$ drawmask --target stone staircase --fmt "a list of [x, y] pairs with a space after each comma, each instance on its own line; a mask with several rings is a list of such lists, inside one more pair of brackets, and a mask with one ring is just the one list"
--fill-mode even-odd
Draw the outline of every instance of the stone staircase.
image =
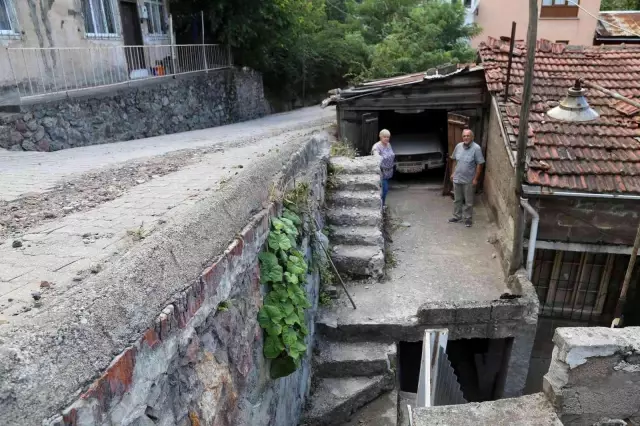
[[329, 341], [320, 337], [316, 344], [314, 362], [314, 384], [313, 393], [302, 423], [308, 426], [340, 425], [347, 421], [354, 412], [386, 392], [392, 390], [395, 384], [395, 345], [369, 342], [360, 343], [338, 342]]
[[383, 220], [381, 206], [379, 165], [374, 157], [363, 157], [352, 159], [337, 157], [330, 160], [330, 188], [328, 196], [328, 211], [327, 220], [331, 230], [330, 239], [333, 247], [332, 259], [338, 269], [345, 275], [356, 278], [369, 277], [379, 279], [383, 276], [385, 263], [384, 240], [382, 233]]
[[[381, 206], [379, 165], [373, 157], [364, 157], [353, 159], [333, 157], [330, 162], [327, 221], [330, 227], [331, 257], [343, 277], [381, 279], [384, 273], [385, 260], [382, 211]], [[395, 385], [395, 344], [384, 342], [338, 340], [318, 332], [313, 365], [313, 389], [302, 424], [310, 426], [332, 425], [336, 426], [348, 421], [352, 414], [384, 393], [393, 389]]]

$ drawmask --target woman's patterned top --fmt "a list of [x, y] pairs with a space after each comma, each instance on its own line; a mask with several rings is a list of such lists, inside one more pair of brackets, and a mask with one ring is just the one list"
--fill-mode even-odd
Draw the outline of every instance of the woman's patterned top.
[[377, 153], [381, 158], [380, 166], [382, 171], [382, 179], [390, 179], [393, 175], [393, 170], [395, 159], [395, 155], [390, 143], [385, 146], [382, 142], [377, 142], [372, 149], [372, 153]]

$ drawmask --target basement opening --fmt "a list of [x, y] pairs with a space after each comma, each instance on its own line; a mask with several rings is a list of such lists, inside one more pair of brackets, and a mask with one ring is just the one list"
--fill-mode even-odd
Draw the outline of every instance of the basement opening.
[[[493, 401], [501, 398], [503, 394], [507, 371], [513, 339], [473, 339], [451, 340], [447, 343], [447, 357], [456, 376], [465, 400], [471, 402]], [[414, 342], [403, 342], [398, 343], [398, 381], [400, 391], [413, 394], [417, 393], [422, 353], [422, 341]]]

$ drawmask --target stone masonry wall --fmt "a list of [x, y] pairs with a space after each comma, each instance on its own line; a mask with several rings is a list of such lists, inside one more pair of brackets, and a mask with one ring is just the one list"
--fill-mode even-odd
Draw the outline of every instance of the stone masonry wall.
[[509, 300], [446, 302], [430, 302], [421, 306], [418, 311], [418, 320], [420, 324], [435, 328], [445, 327], [449, 329], [449, 340], [483, 338], [496, 339], [513, 338], [510, 356], [507, 367], [507, 374], [503, 393], [503, 397], [511, 397], [523, 395], [528, 372], [531, 353], [535, 337], [539, 304], [538, 299], [532, 284], [526, 277], [526, 272], [520, 270], [507, 283], [512, 293], [521, 297]]
[[[153, 326], [140, 332], [139, 339], [115, 357], [107, 369], [66, 410], [42, 423], [49, 426], [68, 426], [116, 424], [123, 426], [263, 425], [286, 426], [297, 424], [310, 386], [310, 360], [319, 289], [319, 277], [317, 272], [308, 275], [307, 293], [314, 306], [307, 312], [308, 352], [301, 366], [295, 373], [283, 379], [270, 380], [268, 364], [263, 355], [263, 333], [257, 322], [257, 314], [266, 290], [260, 286], [259, 277], [258, 255], [265, 243], [271, 217], [278, 214], [282, 207], [272, 204], [255, 215], [249, 224], [237, 236], [222, 255], [206, 267], [198, 279], [177, 295], [159, 314]], [[320, 209], [324, 202], [324, 188], [326, 180], [326, 157], [310, 161], [321, 147], [321, 141], [315, 139], [301, 152], [294, 155], [279, 179], [280, 188], [295, 179], [311, 182], [313, 213], [322, 226], [323, 220]], [[311, 260], [312, 252], [307, 228], [301, 250]], [[227, 309], [220, 309], [223, 301]]]
[[267, 113], [267, 104], [264, 97], [261, 74], [247, 69], [231, 69], [136, 82], [132, 82], [130, 86], [118, 88], [106, 88], [78, 91], [22, 105], [20, 114], [0, 114], [0, 147], [16, 151], [55, 151], [68, 148], [138, 139], [217, 126], [257, 118]]
[[490, 116], [484, 185], [485, 196], [494, 220], [498, 226], [497, 242], [499, 245], [502, 258], [503, 268], [507, 270], [506, 263], [510, 257], [513, 226], [512, 212], [516, 201], [512, 188], [515, 172], [510, 160], [508, 152], [502, 137], [500, 119], [492, 105], [490, 109]]
[[555, 407], [564, 425], [592, 425], [605, 419], [622, 420], [630, 420], [636, 425], [640, 419], [640, 327], [632, 327], [621, 329], [577, 327], [579, 328], [557, 328], [554, 337], [555, 346], [551, 366], [544, 378], [544, 392]]

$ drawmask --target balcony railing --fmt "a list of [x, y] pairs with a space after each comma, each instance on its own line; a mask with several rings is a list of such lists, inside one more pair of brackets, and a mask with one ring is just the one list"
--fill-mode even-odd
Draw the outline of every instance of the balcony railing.
[[15, 85], [21, 98], [27, 98], [87, 89], [128, 84], [134, 81], [227, 68], [232, 66], [232, 59], [228, 48], [221, 45], [156, 45], [134, 46], [97, 46], [85, 48], [7, 48], [8, 56]]

